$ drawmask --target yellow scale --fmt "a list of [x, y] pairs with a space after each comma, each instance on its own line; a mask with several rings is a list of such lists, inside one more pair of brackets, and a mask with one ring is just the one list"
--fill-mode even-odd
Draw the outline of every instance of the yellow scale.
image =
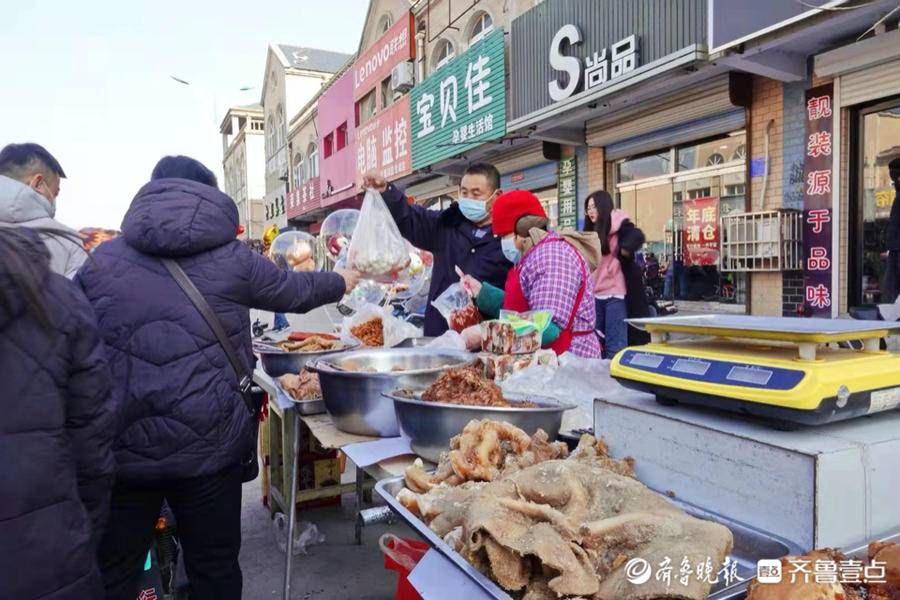
[[701, 315], [628, 320], [630, 324], [649, 332], [651, 344], [626, 349], [616, 355], [610, 367], [611, 375], [624, 386], [655, 394], [660, 402], [696, 404], [764, 418], [779, 426], [816, 425], [894, 409], [900, 406], [900, 355], [880, 350], [879, 341], [900, 328], [897, 324], [878, 321], [785, 318], [731, 315]]

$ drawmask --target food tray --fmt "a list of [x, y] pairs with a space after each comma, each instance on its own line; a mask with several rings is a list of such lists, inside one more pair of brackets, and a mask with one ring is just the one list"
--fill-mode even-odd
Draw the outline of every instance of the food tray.
[[412, 450], [421, 457], [433, 463], [439, 463], [441, 453], [447, 449], [451, 438], [459, 434], [471, 420], [493, 419], [507, 422], [523, 430], [530, 435], [542, 428], [552, 440], [557, 437], [561, 424], [564, 411], [575, 408], [574, 404], [563, 402], [550, 398], [519, 394], [505, 394], [505, 399], [513, 401], [531, 401], [538, 405], [530, 408], [450, 404], [437, 402], [421, 401], [421, 392], [415, 392], [412, 397], [400, 396], [401, 389], [382, 394], [393, 401], [398, 423], [402, 434], [409, 438]]
[[[735, 546], [729, 557], [738, 564], [738, 576], [747, 580], [756, 573], [756, 564], [758, 560], [766, 558], [779, 558], [786, 555], [800, 552], [799, 547], [789, 542], [689, 504], [676, 500], [669, 500], [674, 504], [692, 516], [719, 523], [729, 528], [733, 532]], [[423, 537], [427, 542], [451, 561], [490, 596], [499, 600], [511, 600], [512, 597], [491, 580], [476, 569], [448, 545], [424, 523], [397, 501], [396, 496], [404, 486], [403, 476], [379, 481], [375, 487], [377, 492], [398, 516]], [[715, 585], [711, 592], [710, 598], [719, 598], [716, 594], [718, 589]]]
[[[709, 600], [745, 600], [748, 589], [752, 579], [748, 578], [747, 580], [732, 585], [710, 596]], [[868, 553], [867, 555], [869, 541], [861, 545], [840, 550], [849, 559], [868, 561]], [[875, 538], [870, 541], [876, 541], [900, 543], [900, 528], [892, 533]], [[802, 551], [793, 551], [789, 554], [802, 554]]]
[[283, 388], [277, 378], [271, 378], [276, 391], [276, 401], [281, 409], [286, 410], [296, 409], [302, 415], [312, 415], [325, 413], [326, 411], [323, 399], [321, 397], [314, 400], [298, 401], [292, 398]]

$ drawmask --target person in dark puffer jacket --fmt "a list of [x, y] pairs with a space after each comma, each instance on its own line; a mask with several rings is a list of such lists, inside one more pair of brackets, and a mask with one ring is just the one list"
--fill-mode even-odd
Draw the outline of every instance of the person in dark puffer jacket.
[[[69, 600], [104, 597], [96, 557], [97, 540], [107, 515], [114, 468], [111, 446], [114, 428], [109, 369], [91, 306], [72, 282], [50, 271], [50, 254], [36, 231], [19, 228], [0, 228], [0, 373], [4, 374], [0, 403], [3, 414], [0, 425], [0, 598], [22, 600]], [[49, 230], [42, 235], [59, 235]]]
[[215, 175], [198, 162], [186, 157], [165, 157], [155, 168], [150, 182], [137, 193], [122, 223], [122, 236], [98, 246], [89, 264], [75, 277], [97, 312], [101, 332], [109, 349], [118, 422], [114, 446], [118, 478], [113, 491], [110, 521], [100, 547], [100, 562], [108, 600], [134, 600], [137, 582], [163, 500], [167, 501], [177, 520], [193, 600], [241, 598], [242, 575], [239, 566], [242, 465], [255, 446], [256, 420], [245, 407], [231, 363], [206, 322], [160, 261], [161, 256], [176, 260], [212, 307], [249, 373], [253, 368], [249, 308], [297, 314], [338, 300], [355, 285], [356, 273], [296, 273], [283, 270], [236, 239], [238, 212], [233, 200], [217, 189]]

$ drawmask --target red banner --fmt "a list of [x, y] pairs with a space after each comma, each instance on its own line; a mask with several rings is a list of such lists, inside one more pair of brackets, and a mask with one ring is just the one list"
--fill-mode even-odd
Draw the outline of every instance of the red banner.
[[410, 139], [410, 104], [409, 95], [405, 95], [357, 130], [357, 172], [362, 173], [376, 172], [386, 179], [391, 180], [409, 174], [412, 169]]
[[832, 202], [833, 150], [832, 145], [833, 123], [833, 84], [827, 84], [806, 91], [806, 153], [804, 163], [804, 273], [805, 307], [808, 315], [822, 317], [831, 317], [833, 301], [832, 276]]
[[683, 253], [685, 266], [711, 266], [718, 265], [719, 259], [719, 199], [714, 197], [706, 197], [683, 201]]
[[293, 191], [288, 196], [286, 200], [286, 214], [288, 219], [296, 218], [319, 208], [323, 205], [320, 194], [320, 186], [318, 177], [314, 177], [301, 184]]
[[358, 100], [389, 76], [393, 68], [400, 63], [415, 59], [414, 28], [414, 18], [412, 13], [406, 13], [396, 23], [371, 46], [362, 53], [352, 66], [353, 78], [353, 91], [354, 99]]

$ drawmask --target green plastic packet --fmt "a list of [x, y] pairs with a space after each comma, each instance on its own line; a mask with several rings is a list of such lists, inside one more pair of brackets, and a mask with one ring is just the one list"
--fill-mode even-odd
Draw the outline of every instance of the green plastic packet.
[[521, 313], [513, 311], [501, 310], [499, 320], [510, 324], [513, 328], [516, 336], [523, 336], [535, 330], [542, 334], [549, 325], [553, 315], [548, 311], [532, 311]]

